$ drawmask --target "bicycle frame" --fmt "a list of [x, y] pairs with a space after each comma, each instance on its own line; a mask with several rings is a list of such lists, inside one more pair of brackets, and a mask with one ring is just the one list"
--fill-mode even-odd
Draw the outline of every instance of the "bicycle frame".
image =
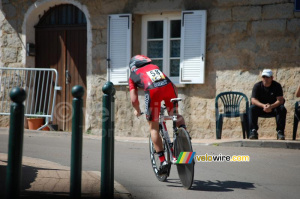
[[[159, 124], [161, 131], [159, 132], [163, 134], [161, 136], [165, 139], [169, 146], [170, 159], [174, 160], [173, 159], [174, 156], [175, 158], [174, 151], [170, 150], [173, 148], [173, 143], [175, 142], [176, 138], [177, 126], [176, 128], [177, 118], [177, 102], [182, 100], [179, 98], [175, 98], [171, 100], [172, 101], [174, 106], [173, 111], [173, 116], [165, 116], [164, 113], [166, 109], [166, 107], [161, 107], [159, 119]], [[172, 120], [173, 122], [173, 142], [171, 141], [166, 125], [166, 121], [168, 120]]]

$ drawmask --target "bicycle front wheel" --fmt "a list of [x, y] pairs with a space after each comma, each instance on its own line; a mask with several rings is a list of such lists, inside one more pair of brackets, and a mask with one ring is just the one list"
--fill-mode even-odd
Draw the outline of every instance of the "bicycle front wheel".
[[[168, 175], [158, 175], [159, 165], [160, 167], [160, 161], [158, 155], [156, 153], [156, 149], [155, 151], [154, 145], [151, 138], [151, 134], [149, 138], [149, 145], [150, 155], [151, 165], [153, 169], [155, 175], [158, 180], [162, 182], [166, 181], [166, 180], [168, 176], [170, 171], [170, 166], [169, 168]], [[168, 145], [164, 139], [162, 139], [164, 148], [166, 161], [169, 163], [170, 162], [169, 147]]]
[[[178, 159], [180, 153], [183, 152], [193, 152], [193, 151], [189, 134], [188, 133], [184, 128], [179, 128], [177, 132], [176, 140], [174, 145], [175, 155]], [[194, 165], [195, 163], [193, 159], [191, 164], [177, 164], [177, 168], [178, 174], [184, 188], [187, 189], [188, 189], [192, 186], [194, 178]]]

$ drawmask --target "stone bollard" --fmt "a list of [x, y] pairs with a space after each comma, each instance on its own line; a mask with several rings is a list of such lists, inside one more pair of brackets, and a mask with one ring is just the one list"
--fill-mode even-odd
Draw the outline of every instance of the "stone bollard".
[[112, 82], [106, 82], [102, 89], [103, 93], [104, 93], [103, 98], [102, 122], [102, 146], [101, 169], [101, 188], [100, 193], [102, 199], [107, 198], [113, 198], [114, 190], [114, 101], [115, 89]]
[[72, 135], [71, 154], [71, 158], [70, 191], [70, 196], [72, 199], [75, 198], [80, 198], [81, 196], [81, 186], [82, 164], [82, 146], [83, 138], [82, 132], [83, 128], [82, 124], [83, 118], [83, 100], [82, 98], [84, 94], [84, 90], [82, 86], [77, 85], [72, 88], [73, 101], [72, 104], [73, 109], [72, 122]]
[[7, 199], [19, 198], [20, 194], [21, 179], [22, 159], [23, 142], [24, 130], [24, 107], [23, 103], [26, 98], [26, 93], [24, 89], [16, 87], [12, 89], [10, 93], [10, 97], [13, 102], [10, 108], [10, 116], [9, 137], [8, 156], [8, 160], [6, 178], [6, 191], [5, 195]]

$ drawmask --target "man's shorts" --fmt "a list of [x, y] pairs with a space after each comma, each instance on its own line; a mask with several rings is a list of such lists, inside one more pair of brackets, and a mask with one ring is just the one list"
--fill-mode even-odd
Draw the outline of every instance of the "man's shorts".
[[145, 91], [145, 101], [146, 113], [146, 117], [148, 121], [159, 121], [159, 117], [161, 105], [161, 101], [164, 100], [168, 112], [172, 111], [173, 109], [173, 104], [170, 100], [173, 98], [177, 98], [177, 90], [174, 84], [170, 83], [162, 87], [159, 87]]

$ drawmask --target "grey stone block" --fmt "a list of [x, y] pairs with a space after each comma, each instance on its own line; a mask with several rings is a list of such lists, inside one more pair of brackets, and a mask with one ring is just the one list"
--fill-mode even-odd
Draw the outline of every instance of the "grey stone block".
[[239, 33], [239, 34], [247, 31], [247, 22], [224, 22], [220, 23], [215, 23], [210, 25], [210, 30], [208, 33], [209, 36], [226, 35], [230, 34]]
[[218, 8], [214, 8], [216, 9], [212, 9], [208, 11], [208, 21], [211, 22], [218, 22], [231, 21], [231, 9], [229, 8], [222, 9]]
[[213, 43], [208, 43], [207, 51], [212, 53], [216, 53], [221, 51], [220, 50], [217, 44]]
[[9, 47], [22, 47], [21, 44], [21, 42], [19, 36], [16, 34], [6, 34], [3, 39], [3, 45]]
[[279, 52], [285, 49], [290, 48], [293, 46], [294, 41], [289, 38], [281, 38], [277, 40], [273, 40], [269, 42], [269, 50], [272, 51], [277, 51]]
[[107, 45], [105, 44], [99, 44], [94, 46], [93, 45], [92, 51], [93, 53], [92, 58], [95, 59], [102, 58], [106, 58], [107, 56]]
[[232, 25], [232, 33], [242, 33], [247, 31], [247, 22], [233, 22]]
[[1, 25], [3, 33], [15, 33], [15, 29], [17, 28], [17, 21], [15, 20], [11, 20], [8, 22], [9, 21], [4, 21]]
[[214, 143], [210, 145], [215, 146], [220, 146], [225, 147], [223, 146], [228, 147], [243, 147], [243, 142], [241, 141], [236, 141], [232, 142], [228, 142]]
[[261, 55], [257, 55], [256, 57], [255, 55], [255, 59], [254, 62], [256, 66], [267, 66], [271, 63], [272, 59], [272, 58], [271, 56]]
[[290, 1], [288, 0], [250, 0], [247, 2], [251, 5], [263, 5], [274, 4], [283, 3], [287, 3]]
[[294, 4], [292, 3], [285, 3], [287, 4], [282, 4], [268, 5], [264, 6], [262, 12], [262, 18], [265, 19], [280, 19], [289, 18], [293, 18]]
[[286, 26], [286, 20], [282, 19], [278, 19], [280, 20], [271, 20], [257, 21], [253, 21], [252, 24], [252, 33], [257, 34], [262, 34], [266, 36], [269, 35], [283, 34], [285, 32]]
[[300, 30], [300, 18], [296, 19], [298, 18], [295, 19], [287, 20], [287, 30], [288, 32], [297, 33], [299, 34]]
[[5, 62], [16, 62], [17, 60], [17, 54], [18, 56], [17, 49], [15, 48], [3, 48], [3, 52], [2, 56], [3, 54], [2, 61]]
[[236, 6], [249, 5], [249, 0], [216, 0], [216, 4], [219, 6]]
[[98, 16], [94, 18], [90, 18], [91, 26], [92, 24], [92, 29], [106, 29], [107, 27], [107, 16], [105, 15], [101, 15], [99, 16]]
[[241, 7], [234, 7], [232, 10], [232, 14], [234, 22], [235, 21], [245, 21], [260, 20], [261, 18], [261, 10], [262, 10], [261, 6], [245, 6]]
[[288, 0], [216, 0], [216, 4], [219, 6], [227, 6], [225, 7], [234, 6], [240, 6], [257, 5], [265, 5], [279, 3], [287, 3], [290, 1]]
[[247, 39], [240, 41], [238, 44], [237, 42], [236, 48], [242, 50], [242, 49], [246, 49], [254, 52], [258, 52], [261, 48], [258, 44], [255, 38], [253, 37], [250, 37], [246, 38]]
[[235, 66], [239, 66], [240, 65], [240, 61], [238, 57], [234, 57], [225, 56], [221, 57], [216, 57], [213, 62], [213, 65], [218, 68], [230, 68]]
[[213, 35], [217, 35], [220, 34], [225, 35], [230, 33], [231, 31], [231, 25], [232, 27], [231, 23], [219, 23], [215, 24], [213, 27], [212, 25], [213, 29]]
[[282, 141], [266, 141], [264, 142], [263, 140], [262, 145], [262, 147], [271, 148], [287, 148], [287, 146], [286, 142]]

